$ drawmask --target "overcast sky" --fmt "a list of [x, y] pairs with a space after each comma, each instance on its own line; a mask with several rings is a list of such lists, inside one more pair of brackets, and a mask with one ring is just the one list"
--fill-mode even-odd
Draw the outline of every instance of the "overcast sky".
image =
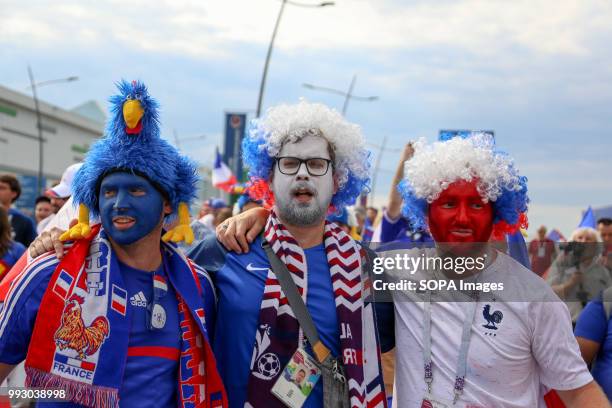
[[[337, 0], [334, 7], [310, 8], [286, 5], [270, 67], [263, 108], [282, 102], [295, 102], [301, 97], [342, 109], [343, 97], [302, 88], [304, 82], [346, 90], [354, 73], [357, 77], [355, 95], [380, 97], [376, 102], [351, 101], [346, 118], [361, 125], [370, 144], [379, 144], [384, 135], [391, 150], [384, 153], [376, 187], [377, 204], [383, 204], [403, 143], [420, 136], [434, 141], [439, 129], [493, 129], [499, 145], [514, 156], [522, 173], [528, 177], [532, 204], [529, 212], [532, 230], [542, 223], [569, 233], [579, 220], [581, 209], [612, 204], [612, 23], [612, 1], [447, 1]], [[254, 111], [267, 46], [280, 5], [280, 0], [106, 1], [0, 1], [0, 84], [22, 92], [28, 86], [27, 65], [31, 64], [38, 81], [76, 75], [80, 81], [41, 88], [38, 95], [44, 100], [67, 109], [94, 98], [106, 106], [106, 98], [114, 93], [113, 82], [121, 78], [143, 80], [161, 104], [164, 135], [172, 141], [174, 130], [183, 140], [206, 133], [205, 141], [184, 141], [182, 148], [200, 162], [211, 164], [215, 145], [220, 144], [224, 110]]]

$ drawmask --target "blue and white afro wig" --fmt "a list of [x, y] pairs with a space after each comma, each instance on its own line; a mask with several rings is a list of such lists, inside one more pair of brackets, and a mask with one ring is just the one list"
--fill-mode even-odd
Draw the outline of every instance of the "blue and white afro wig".
[[134, 81], [130, 83], [123, 80], [117, 84], [119, 93], [109, 98], [111, 117], [105, 129], [105, 136], [94, 144], [88, 153], [83, 165], [73, 179], [74, 202], [86, 205], [94, 216], [99, 215], [98, 204], [100, 183], [105, 175], [119, 171], [132, 173], [146, 178], [165, 195], [175, 214], [179, 203], [183, 202], [189, 204], [195, 196], [198, 177], [196, 167], [187, 157], [180, 155], [176, 149], [160, 137], [158, 113], [158, 103], [149, 95], [146, 87], [142, 82]]
[[492, 202], [494, 210], [494, 236], [500, 236], [504, 233], [512, 233], [527, 226], [527, 205], [529, 201], [527, 194], [527, 178], [519, 175], [513, 160], [505, 153], [496, 149], [492, 137], [483, 133], [465, 138], [457, 137], [427, 145], [424, 139], [418, 140], [414, 146], [415, 152], [413, 157], [405, 162], [404, 179], [398, 187], [404, 201], [403, 212], [415, 229], [426, 229], [427, 206], [438, 198], [442, 192], [452, 183], [459, 180], [476, 181], [477, 189], [485, 202]]
[[249, 189], [251, 196], [256, 199], [263, 199], [268, 206], [274, 203], [273, 194], [270, 190], [268, 184], [276, 158], [284, 143], [297, 141], [308, 135], [319, 135], [328, 141], [334, 154], [333, 169], [338, 185], [338, 190], [332, 198], [331, 205], [335, 210], [353, 204], [361, 192], [369, 190], [370, 176], [370, 153], [365, 147], [365, 140], [359, 126], [348, 122], [341, 114], [321, 104], [302, 101], [293, 105], [280, 105], [269, 109], [263, 118], [252, 120], [242, 144], [243, 161], [248, 168], [251, 185]]

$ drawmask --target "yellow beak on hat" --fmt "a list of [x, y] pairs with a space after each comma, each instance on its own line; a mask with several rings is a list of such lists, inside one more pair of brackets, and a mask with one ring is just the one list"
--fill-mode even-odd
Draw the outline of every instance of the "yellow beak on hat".
[[123, 114], [124, 120], [127, 126], [128, 130], [132, 130], [137, 128], [144, 114], [144, 110], [141, 104], [138, 100], [131, 99], [127, 101], [123, 104]]

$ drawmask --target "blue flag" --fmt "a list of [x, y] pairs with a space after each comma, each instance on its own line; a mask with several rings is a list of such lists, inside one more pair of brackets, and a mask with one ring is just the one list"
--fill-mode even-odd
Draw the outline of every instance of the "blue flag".
[[512, 234], [506, 234], [506, 238], [508, 246], [508, 254], [514, 259], [520, 263], [527, 268], [531, 270], [531, 268], [527, 246], [520, 230]]
[[586, 227], [595, 228], [596, 226], [595, 218], [592, 209], [590, 205], [584, 214], [582, 219], [578, 227]]

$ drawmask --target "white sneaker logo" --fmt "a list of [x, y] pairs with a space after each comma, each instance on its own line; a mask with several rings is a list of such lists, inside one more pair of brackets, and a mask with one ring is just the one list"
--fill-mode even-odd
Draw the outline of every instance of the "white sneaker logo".
[[269, 268], [265, 267], [256, 267], [251, 263], [249, 263], [246, 267], [247, 270], [251, 272], [258, 271], [268, 271]]
[[130, 302], [133, 306], [142, 307], [146, 307], [147, 305], [147, 300], [142, 291], [141, 291], [134, 295], [130, 298]]

